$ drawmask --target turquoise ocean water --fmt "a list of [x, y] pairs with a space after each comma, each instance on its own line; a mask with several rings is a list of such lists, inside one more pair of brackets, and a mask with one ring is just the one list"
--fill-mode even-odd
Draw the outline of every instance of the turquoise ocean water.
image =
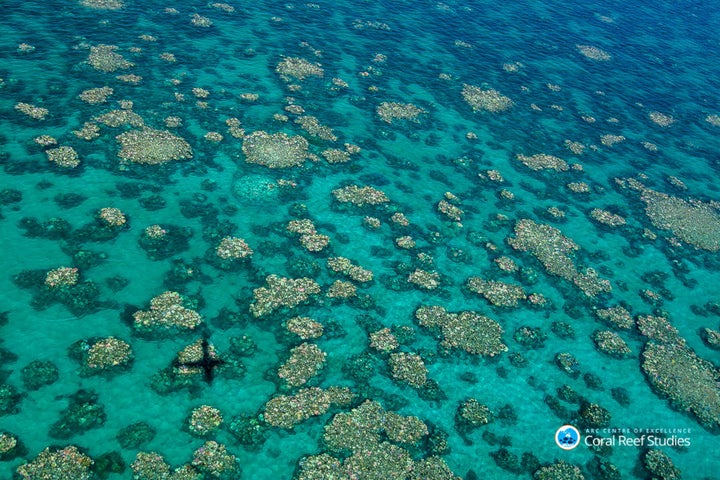
[[[68, 465], [49, 467], [37, 456], [73, 445], [94, 461], [91, 478], [171, 478], [161, 470], [139, 473], [138, 452], [157, 452], [172, 469], [193, 463], [182, 478], [454, 478], [566, 478], [717, 478], [720, 417], [720, 187], [717, 181], [720, 165], [720, 10], [710, 1], [512, 2], [193, 2], [3, 1], [0, 16], [0, 239], [0, 312], [0, 478], [74, 478]], [[441, 306], [451, 313], [473, 311], [498, 323], [506, 350], [492, 357], [443, 347], [443, 332], [420, 325], [414, 314], [420, 306]], [[367, 400], [378, 402], [385, 411], [420, 418], [427, 433], [405, 443], [384, 430], [385, 417], [357, 449], [333, 448], [324, 431]], [[272, 399], [297, 395], [308, 388], [347, 387], [354, 395], [350, 402], [321, 407], [291, 428], [274, 425], [265, 408]], [[192, 157], [148, 165], [119, 158], [121, 134], [145, 132], [139, 122], [192, 147]], [[204, 321], [196, 329], [142, 332], [132, 321], [165, 291], [177, 292]], [[256, 317], [251, 310], [268, 276], [312, 279], [320, 289], [304, 301]], [[289, 385], [281, 376], [295, 347], [306, 341], [326, 353], [324, 367], [306, 383]], [[179, 372], [178, 352], [204, 339], [220, 363], [208, 374]], [[112, 336], [131, 348], [132, 360], [120, 366], [92, 369], [87, 358]], [[333, 192], [352, 185], [379, 189], [389, 200], [376, 206], [342, 203]], [[425, 385], [410, 385], [393, 366], [399, 352], [419, 356], [427, 370]], [[188, 428], [191, 411], [204, 405], [216, 408], [224, 422], [207, 435]], [[308, 218], [330, 244], [310, 252], [287, 225]], [[221, 443], [234, 458], [235, 469], [218, 469], [196, 460], [209, 441]], [[224, 237], [242, 238], [253, 251], [252, 258], [224, 263], [215, 252]], [[662, 445], [591, 447], [584, 443], [594, 432], [609, 441], [655, 433]], [[287, 329], [287, 320], [300, 315], [324, 324], [323, 336], [304, 340]], [[328, 267], [332, 257], [344, 257], [374, 274], [371, 282], [356, 281]], [[555, 443], [555, 431], [564, 424], [576, 425], [582, 437], [579, 447], [565, 451]], [[590, 296], [573, 282], [589, 267], [611, 287]], [[600, 350], [597, 332], [613, 332], [630, 351], [614, 356]], [[64, 168], [47, 160], [57, 146], [73, 147], [80, 164]], [[286, 169], [251, 162], [286, 161], [303, 137], [308, 159]], [[61, 267], [77, 268], [77, 285], [52, 286], [47, 273]], [[487, 424], [473, 424], [461, 414], [469, 398], [488, 408]], [[549, 226], [534, 235], [532, 248], [513, 248], [527, 221]], [[312, 473], [303, 459], [326, 452], [337, 459], [333, 468]], [[371, 346], [371, 335], [387, 327], [398, 342], [392, 352]], [[491, 333], [461, 322], [446, 329], [472, 341]], [[620, 327], [601, 318], [603, 310], [619, 306], [627, 311], [630, 323]], [[144, 162], [173, 142], [129, 146]], [[154, 434], [131, 443], [122, 429], [143, 421]], [[499, 298], [470, 291], [469, 278], [493, 281]], [[329, 288], [338, 280], [355, 285], [356, 296], [337, 299]], [[120, 209], [124, 223], [114, 228], [100, 217], [103, 208]], [[92, 104], [80, 93], [109, 86], [113, 94]], [[259, 132], [290, 135], [252, 149]], [[448, 466], [432, 475], [420, 467], [431, 456]], [[152, 241], [145, 230], [155, 224], [166, 231], [167, 240]], [[554, 231], [575, 243], [570, 252], [551, 242]], [[93, 139], [74, 134], [88, 122], [98, 127]], [[99, 117], [112, 111], [126, 119], [111, 127]], [[577, 467], [572, 477], [556, 475], [561, 461]], [[499, 304], [520, 286], [522, 298], [514, 305]], [[558, 365], [560, 352], [575, 358], [566, 372]], [[678, 354], [651, 358], [648, 352], [659, 346]], [[53, 136], [57, 145], [38, 145], [40, 135]], [[540, 293], [546, 303], [537, 306], [526, 296]], [[401, 249], [400, 237], [411, 237], [414, 247]], [[329, 148], [346, 162], [328, 162]], [[619, 226], [602, 223], [612, 213]], [[424, 273], [432, 284], [412, 281]]]

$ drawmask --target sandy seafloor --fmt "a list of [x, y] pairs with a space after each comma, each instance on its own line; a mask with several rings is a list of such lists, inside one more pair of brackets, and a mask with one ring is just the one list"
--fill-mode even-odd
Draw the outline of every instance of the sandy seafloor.
[[[719, 13], [713, 2], [580, 2], [270, 1], [215, 3], [126, 0], [120, 10], [98, 9], [70, 0], [2, 2], [0, 16], [1, 296], [0, 415], [0, 478], [13, 478], [19, 465], [26, 478], [70, 478], [66, 465], [45, 477], [36, 456], [73, 445], [96, 462], [86, 473], [97, 478], [171, 478], [131, 469], [139, 452], [158, 452], [173, 469], [195, 461], [186, 478], [346, 478], [388, 478], [452, 478], [424, 476], [419, 466], [427, 457], [440, 457], [454, 474], [464, 479], [552, 478], [561, 460], [579, 468], [566, 478], [717, 478], [719, 437], [720, 192]], [[421, 326], [413, 315], [420, 306], [441, 306], [451, 313], [474, 311], [500, 324], [505, 350], [491, 357], [444, 346], [441, 332]], [[335, 448], [322, 435], [337, 413], [352, 411], [366, 400], [376, 401], [388, 412], [417, 417], [428, 426], [427, 434], [406, 444], [375, 424], [357, 449]], [[140, 126], [102, 124], [97, 117], [122, 105], [151, 128], [171, 132], [192, 147], [192, 157], [150, 166], [119, 157], [119, 136]], [[585, 428], [664, 429], [666, 438], [687, 437], [691, 445], [559, 449], [553, 433], [565, 423]], [[348, 387], [355, 395], [349, 404], [333, 405], [290, 428], [269, 425], [264, 410], [272, 397], [297, 395], [302, 388]], [[179, 351], [204, 336], [224, 361], [242, 362], [242, 369], [217, 368], [212, 383], [193, 373], [174, 391], [159, 391], [156, 374], [171, 366]], [[132, 317], [165, 291], [179, 292], [204, 320], [195, 330], [139, 332]], [[287, 319], [309, 317], [324, 325], [324, 336], [306, 340], [326, 354], [324, 367], [302, 385], [289, 385], [277, 374], [303, 339], [287, 330]], [[296, 306], [253, 316], [254, 293], [270, 274], [316, 281], [320, 291]], [[297, 139], [243, 152], [243, 142], [259, 131], [305, 137], [308, 159], [285, 169], [247, 162], [284, 162]], [[108, 336], [130, 345], [132, 362], [105, 369], [87, 367], [87, 349]], [[393, 376], [391, 356], [401, 352], [420, 356], [429, 382], [420, 388]], [[238, 468], [218, 476], [193, 453], [210, 440], [224, 445]], [[386, 203], [359, 206], [338, 201], [332, 191], [352, 185], [374, 187], [388, 196]], [[245, 239], [253, 256], [225, 269], [214, 252], [225, 236]], [[74, 168], [55, 165], [35, 139], [42, 134], [76, 150], [80, 164]], [[218, 409], [224, 422], [205, 437], [189, 430], [188, 416], [203, 404]], [[308, 251], [286, 225], [304, 217], [329, 244], [319, 252]], [[489, 287], [521, 292], [515, 305], [502, 306], [508, 295], [487, 298], [467, 288], [470, 277], [499, 282]], [[331, 257], [345, 257], [374, 275], [371, 282], [357, 282], [328, 268]], [[143, 421], [156, 433], [144, 443], [123, 449], [117, 437], [122, 428]], [[57, 380], [30, 390], [27, 366], [35, 360], [53, 362]], [[182, 240], [155, 258], [145, 230], [156, 224]], [[471, 398], [490, 409], [489, 424], [468, 426], [458, 411]], [[299, 468], [302, 458], [326, 452], [336, 458], [333, 476]], [[46, 273], [60, 267], [79, 268], [77, 286], [45, 286]], [[630, 352], [616, 357], [597, 347], [598, 332], [614, 332]], [[370, 334], [387, 327], [399, 342], [392, 354], [370, 346]], [[598, 313], [618, 305], [626, 309], [632, 321], [618, 327]], [[327, 295], [336, 280], [354, 283], [357, 296], [345, 299]], [[98, 216], [103, 207], [119, 208], [126, 223], [112, 228]], [[113, 90], [104, 103], [82, 101], [80, 92], [106, 86]], [[238, 418], [257, 419], [255, 444], [238, 434]], [[518, 225], [542, 227], [525, 248], [517, 248]], [[230, 339], [251, 337], [258, 349], [240, 358]], [[596, 271], [598, 292], [575, 285], [588, 267]], [[92, 400], [74, 416], [65, 410], [79, 390]], [[346, 150], [346, 144], [358, 147], [339, 164], [324, 159], [328, 149]], [[85, 140], [74, 134], [86, 121], [98, 124], [98, 137]], [[20, 111], [18, 102], [48, 109], [44, 118], [33, 118]], [[558, 366], [557, 354], [570, 353], [577, 362], [568, 373]], [[572, 240], [575, 250], [547, 244], [555, 233]], [[99, 44], [106, 57], [109, 63], [87, 61]], [[99, 458], [116, 458], [115, 473], [100, 467]], [[69, 347], [85, 339], [85, 353], [69, 355]], [[305, 75], [281, 70], [291, 63], [306, 67]], [[410, 236], [415, 246], [400, 248], [398, 238]], [[642, 352], [672, 352], [657, 360]], [[221, 134], [220, 142], [205, 138], [208, 131]], [[172, 116], [181, 118], [180, 126], [165, 125]], [[86, 417], [85, 428], [66, 423]], [[533, 328], [537, 343], [522, 339]], [[477, 93], [473, 106], [462, 93]], [[429, 283], [408, 281], [425, 274]], [[465, 338], [489, 333], [464, 331]]]

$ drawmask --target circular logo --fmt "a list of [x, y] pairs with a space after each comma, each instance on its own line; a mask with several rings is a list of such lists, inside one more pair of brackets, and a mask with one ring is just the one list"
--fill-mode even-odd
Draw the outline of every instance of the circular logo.
[[577, 428], [571, 425], [564, 425], [558, 429], [555, 434], [555, 442], [561, 449], [566, 450], [571, 450], [575, 448], [579, 445], [580, 441], [580, 434]]

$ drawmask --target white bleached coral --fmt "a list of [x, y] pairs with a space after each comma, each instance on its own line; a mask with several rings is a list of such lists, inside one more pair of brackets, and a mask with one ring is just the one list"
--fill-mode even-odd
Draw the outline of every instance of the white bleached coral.
[[187, 159], [193, 157], [193, 151], [188, 142], [168, 131], [146, 128], [131, 130], [115, 137], [121, 147], [117, 157], [131, 162], [150, 165], [160, 164], [175, 160]]
[[474, 111], [487, 111], [493, 113], [504, 111], [512, 107], [515, 103], [508, 97], [503, 95], [495, 89], [483, 89], [479, 87], [466, 84], [463, 86], [462, 95], [466, 102], [472, 107]]
[[90, 52], [86, 62], [97, 70], [108, 73], [131, 68], [134, 64], [125, 59], [121, 54], [117, 53], [118, 47], [114, 45], [99, 44], [90, 48]]
[[538, 171], [539, 170], [546, 170], [548, 169], [558, 171], [565, 171], [569, 170], [569, 166], [566, 161], [558, 157], [547, 154], [542, 153], [529, 156], [520, 154], [516, 155], [516, 159], [532, 170]]
[[310, 156], [308, 149], [309, 145], [306, 139], [300, 136], [290, 136], [283, 132], [279, 132], [274, 134], [270, 134], [264, 131], [256, 131], [244, 137], [242, 148], [246, 162], [265, 166], [269, 168], [288, 168], [302, 165]]
[[59, 147], [46, 150], [45, 152], [49, 161], [63, 168], [74, 168], [78, 166], [80, 162], [77, 152], [70, 146], [59, 146]]
[[296, 279], [281, 277], [274, 275], [269, 275], [266, 279], [267, 287], [261, 287], [254, 290], [253, 294], [255, 301], [250, 307], [250, 311], [256, 318], [270, 313], [282, 307], [292, 308], [306, 301], [312, 296], [320, 293], [320, 286], [313, 280], [309, 278], [302, 278]]
[[376, 109], [377, 114], [385, 123], [392, 124], [394, 120], [407, 120], [417, 122], [420, 115], [428, 112], [411, 103], [387, 102], [382, 102]]
[[90, 470], [94, 462], [91, 458], [79, 451], [77, 447], [71, 445], [61, 449], [53, 449], [47, 448], [37, 455], [35, 459], [18, 467], [16, 472], [25, 480], [37, 480], [44, 479], [63, 480], [67, 479], [78, 480], [89, 480], [94, 477], [94, 473]]
[[284, 364], [278, 369], [278, 376], [290, 387], [296, 387], [304, 385], [308, 380], [317, 375], [324, 366], [327, 354], [314, 344], [310, 343], [304, 343], [290, 350], [290, 356]]
[[649, 342], [642, 355], [642, 368], [651, 384], [660, 392], [668, 397], [675, 406], [684, 411], [688, 411], [696, 416], [701, 423], [711, 428], [720, 428], [720, 391], [717, 386], [720, 379], [720, 371], [709, 362], [699, 357], [690, 349], [682, 343], [672, 343], [664, 344]]
[[215, 251], [216, 255], [223, 260], [234, 260], [247, 258], [253, 256], [253, 251], [245, 241], [241, 238], [229, 236], [223, 238]]
[[369, 186], [361, 187], [357, 185], [351, 185], [345, 187], [333, 190], [332, 193], [336, 200], [341, 203], [351, 203], [357, 206], [378, 205], [389, 202], [389, 199], [385, 193], [379, 190]]
[[467, 280], [466, 286], [469, 290], [483, 296], [494, 305], [505, 307], [512, 307], [517, 306], [518, 301], [526, 299], [526, 294], [524, 290], [521, 286], [499, 281], [485, 280], [479, 277], [472, 277]]
[[324, 71], [320, 64], [310, 62], [300, 57], [286, 57], [278, 63], [275, 70], [285, 81], [289, 81], [293, 78], [299, 80], [304, 80], [309, 77], [323, 77]]
[[503, 343], [501, 338], [503, 331], [500, 325], [496, 322], [475, 312], [467, 311], [456, 313], [447, 312], [442, 306], [422, 306], [415, 313], [415, 317], [420, 326], [439, 332], [442, 337], [441, 346], [445, 348], [458, 348], [477, 355], [494, 356], [507, 350], [507, 346]]
[[589, 59], [597, 61], [608, 61], [612, 59], [612, 56], [598, 47], [587, 45], [581, 45], [577, 44], [576, 47], [579, 53]]
[[202, 318], [198, 313], [191, 309], [184, 306], [185, 301], [179, 293], [171, 291], [167, 291], [152, 299], [150, 303], [150, 310], [146, 311], [137, 311], [133, 316], [135, 329], [142, 332], [149, 332], [158, 330], [177, 329], [194, 329], [202, 323]]
[[545, 267], [548, 273], [559, 276], [572, 282], [587, 295], [591, 297], [603, 292], [609, 292], [611, 288], [609, 281], [599, 278], [596, 272], [589, 268], [584, 271], [579, 271], [575, 264], [573, 257], [575, 251], [579, 250], [579, 246], [569, 238], [564, 236], [561, 231], [549, 225], [536, 223], [528, 219], [522, 219], [515, 225], [515, 238], [508, 238], [508, 243], [516, 250], [529, 252], [539, 260]]

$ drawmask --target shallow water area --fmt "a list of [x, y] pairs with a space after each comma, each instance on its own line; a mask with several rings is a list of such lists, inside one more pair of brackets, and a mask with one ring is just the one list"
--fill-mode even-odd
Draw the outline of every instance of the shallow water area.
[[[716, 91], [719, 15], [707, 2], [671, 7], [639, 1], [570, 5], [552, 0], [523, 4], [488, 2], [219, 2], [124, 0], [53, 1], [7, 4], [0, 19], [0, 230], [4, 254], [0, 262], [0, 478], [144, 479], [331, 478], [438, 479], [464, 478], [711, 479], [720, 466], [711, 453], [720, 435], [720, 192], [717, 186], [720, 112]], [[563, 424], [577, 427], [582, 439], [576, 448], [562, 449], [554, 435]], [[619, 445], [618, 435], [639, 437], [653, 433], [671, 445]], [[616, 441], [611, 448], [589, 446], [594, 436]]]

